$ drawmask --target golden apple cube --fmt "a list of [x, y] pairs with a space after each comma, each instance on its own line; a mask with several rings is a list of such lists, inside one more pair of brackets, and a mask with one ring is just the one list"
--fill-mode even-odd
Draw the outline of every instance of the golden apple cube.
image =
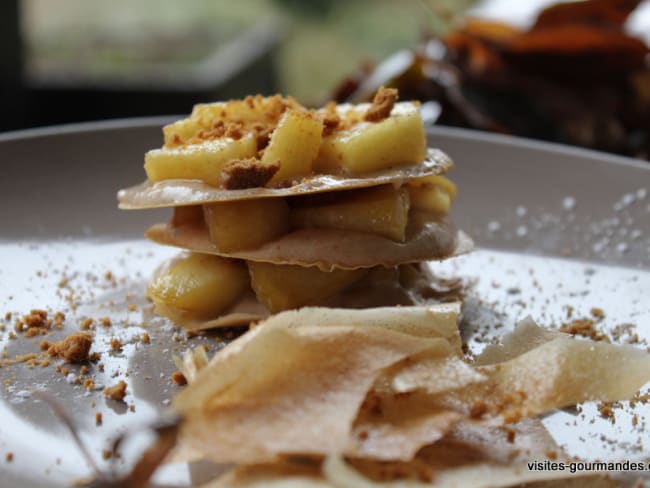
[[210, 131], [216, 121], [231, 122], [239, 122], [245, 124], [258, 122], [263, 123], [276, 122], [285, 106], [292, 106], [295, 102], [291, 99], [284, 99], [280, 96], [266, 97], [257, 96], [244, 100], [232, 100], [225, 102], [206, 103], [195, 105], [190, 116], [164, 127], [163, 131], [165, 145], [174, 146], [179, 142], [184, 143], [196, 136], [201, 130]]
[[441, 215], [447, 215], [449, 211], [456, 194], [456, 185], [444, 176], [434, 175], [429, 176], [410, 181], [407, 185], [410, 195], [411, 207], [420, 210], [424, 210]]
[[244, 122], [268, 122], [277, 119], [287, 107], [290, 108], [298, 106], [297, 102], [291, 97], [284, 98], [279, 95], [264, 97], [260, 95], [248, 97], [242, 100], [230, 100], [226, 102], [220, 102], [197, 104], [194, 106], [190, 118], [195, 120], [207, 122], [218, 120], [226, 120]]
[[154, 302], [191, 312], [207, 316], [216, 316], [232, 305], [246, 289], [249, 285], [249, 277], [245, 265], [241, 262], [212, 255], [192, 253], [172, 264], [170, 268], [158, 276], [150, 283], [147, 291], [148, 295]]
[[[417, 105], [412, 103], [397, 103], [388, 118], [375, 122], [360, 121], [352, 124], [352, 128], [336, 131], [324, 138], [315, 166], [318, 172], [331, 172], [338, 169], [351, 174], [358, 174], [376, 171], [395, 166], [418, 164], [426, 158], [426, 140], [424, 127]], [[359, 117], [359, 109], [344, 111], [344, 118]]]
[[273, 313], [303, 306], [316, 304], [353, 284], [360, 279], [368, 272], [364, 269], [352, 270], [334, 270], [330, 272], [322, 271], [316, 267], [304, 267], [293, 265], [277, 265], [269, 263], [253, 262], [248, 261], [248, 265], [252, 287], [259, 301]]
[[321, 145], [323, 126], [321, 119], [311, 112], [295, 110], [288, 110], [280, 119], [278, 125], [271, 135], [269, 143], [265, 150], [261, 159], [263, 164], [267, 164], [280, 161], [280, 169], [271, 180], [271, 183], [283, 181], [292, 178], [309, 174], [312, 170], [313, 162], [318, 154]]
[[194, 179], [201, 180], [212, 186], [220, 186], [222, 179], [221, 174], [223, 165], [233, 160], [246, 159], [256, 156], [257, 148], [255, 139], [250, 135], [237, 140], [228, 138], [206, 141], [202, 143], [169, 148], [154, 149], [146, 153], [144, 166], [149, 182], [155, 182], [170, 179]]
[[404, 242], [406, 233], [410, 203], [408, 190], [404, 187], [396, 189], [391, 184], [365, 189], [338, 193], [338, 200], [321, 204], [298, 206], [291, 209], [291, 225], [300, 228], [310, 227], [331, 228], [363, 232], [379, 235], [400, 242]]
[[289, 230], [289, 208], [284, 198], [266, 198], [260, 199], [221, 202], [204, 205], [205, 220], [208, 227], [211, 241], [218, 247], [220, 251], [227, 252], [250, 248], [255, 248], [284, 234]]
[[167, 125], [163, 127], [164, 144], [172, 147], [179, 144], [183, 144], [197, 134], [202, 128], [197, 120], [189, 119], [183, 119]]

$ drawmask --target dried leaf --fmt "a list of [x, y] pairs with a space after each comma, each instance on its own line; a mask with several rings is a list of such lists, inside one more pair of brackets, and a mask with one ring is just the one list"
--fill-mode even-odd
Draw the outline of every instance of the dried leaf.
[[625, 22], [631, 13], [640, 4], [640, 0], [588, 0], [584, 1], [554, 4], [544, 9], [538, 16], [531, 30], [537, 30], [562, 25], [588, 24], [609, 28], [615, 28], [622, 29]]

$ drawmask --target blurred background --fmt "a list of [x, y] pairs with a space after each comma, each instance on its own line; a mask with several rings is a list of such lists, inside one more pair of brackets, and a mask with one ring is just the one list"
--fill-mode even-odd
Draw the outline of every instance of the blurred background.
[[0, 130], [123, 117], [188, 113], [193, 103], [277, 92], [290, 94], [306, 105], [318, 105], [330, 99], [360, 101], [368, 98], [380, 84], [399, 86], [402, 98], [425, 101], [430, 122], [559, 141], [648, 159], [650, 144], [650, 84], [648, 46], [650, 42], [650, 0], [589, 0], [582, 2], [495, 0], [474, 1], [466, 0], [196, 0], [187, 3], [175, 0], [2, 0], [0, 7]]

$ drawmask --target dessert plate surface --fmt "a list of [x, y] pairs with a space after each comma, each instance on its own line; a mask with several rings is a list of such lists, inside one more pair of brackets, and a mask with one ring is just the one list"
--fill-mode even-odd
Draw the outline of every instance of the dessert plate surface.
[[[168, 219], [169, 210], [118, 211], [115, 192], [143, 180], [143, 152], [161, 144], [161, 126], [172, 119], [155, 118], [94, 123], [0, 134], [0, 324], [0, 346], [9, 360], [38, 351], [42, 339], [53, 341], [77, 329], [90, 317], [96, 328], [93, 349], [102, 356], [85, 375], [77, 365], [57, 370], [57, 361], [43, 365], [4, 364], [0, 371], [3, 386], [0, 401], [0, 486], [55, 486], [93, 475], [84, 458], [42, 395], [55, 398], [70, 415], [90, 453], [102, 470], [126, 471], [149, 439], [145, 428], [161, 414], [178, 388], [169, 378], [175, 368], [173, 358], [195, 343], [207, 343], [213, 352], [219, 344], [214, 337], [187, 339], [166, 321], [152, 316], [143, 294], [148, 276], [162, 260], [175, 254], [177, 250], [149, 243], [141, 235], [151, 224]], [[645, 348], [650, 336], [650, 210], [650, 163], [567, 147], [455, 129], [434, 128], [429, 131], [429, 144], [448, 153], [456, 163], [450, 176], [460, 188], [452, 216], [456, 224], [476, 241], [476, 252], [431, 265], [441, 274], [468, 278], [475, 284], [469, 289], [462, 326], [473, 352], [511, 329], [518, 320], [530, 316], [544, 326], [557, 326], [576, 318], [603, 318], [595, 325], [621, 342], [635, 341]], [[543, 419], [555, 438], [571, 453], [587, 459], [642, 459], [650, 437], [641, 428], [650, 418], [650, 404], [616, 409], [616, 424], [600, 416], [595, 404], [586, 404], [581, 412], [559, 411]], [[61, 311], [66, 315], [64, 330], [45, 336], [12, 338], [15, 320], [33, 309]], [[205, 465], [181, 465], [163, 468], [155, 478], [169, 486], [185, 486], [206, 478]], [[119, 432], [133, 432], [118, 459], [104, 459], [104, 452]], [[128, 385], [124, 404], [103, 398], [102, 389], [123, 379]]]

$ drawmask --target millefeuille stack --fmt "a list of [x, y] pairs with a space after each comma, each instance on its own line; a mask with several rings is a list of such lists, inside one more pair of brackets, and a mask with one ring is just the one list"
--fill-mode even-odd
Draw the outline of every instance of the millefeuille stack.
[[183, 253], [158, 268], [147, 290], [157, 312], [190, 329], [246, 324], [280, 311], [314, 305], [354, 308], [419, 304], [432, 298], [426, 261], [443, 259], [471, 250], [471, 239], [454, 227], [447, 216], [456, 192], [455, 185], [443, 176], [454, 164], [442, 151], [428, 148], [417, 102], [397, 102], [397, 91], [380, 88], [372, 104], [327, 106], [318, 110], [308, 110], [291, 98], [255, 96], [226, 102], [196, 105], [189, 117], [164, 127], [164, 145], [145, 154], [146, 182], [118, 192], [121, 209], [174, 208], [174, 216], [169, 223], [153, 225], [145, 235], [155, 242], [185, 249]]

